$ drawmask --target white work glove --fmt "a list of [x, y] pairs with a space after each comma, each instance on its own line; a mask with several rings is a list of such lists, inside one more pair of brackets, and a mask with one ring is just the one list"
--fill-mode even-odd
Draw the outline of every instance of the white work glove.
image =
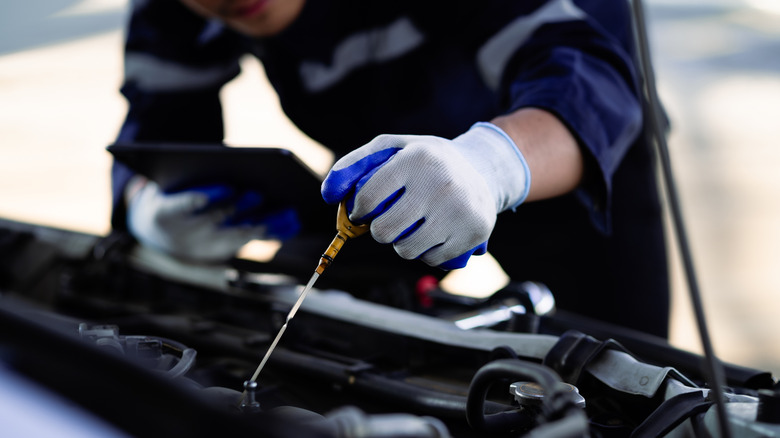
[[269, 214], [258, 213], [262, 202], [262, 196], [252, 191], [239, 193], [227, 185], [210, 185], [172, 193], [164, 193], [153, 180], [139, 183], [137, 179], [129, 184], [125, 196], [129, 201], [127, 209], [127, 226], [132, 235], [142, 244], [179, 258], [202, 262], [223, 262], [234, 256], [243, 245], [254, 239], [286, 239], [297, 233], [301, 227], [295, 210], [287, 209]]
[[530, 185], [530, 174], [526, 161], [512, 140], [498, 126], [481, 121], [454, 140], [431, 136], [399, 135], [381, 135], [337, 161], [322, 184], [322, 195], [327, 203], [337, 203], [348, 196], [347, 205], [351, 220], [360, 223], [370, 222], [371, 235], [380, 243], [392, 243], [396, 252], [404, 259], [419, 259], [427, 264], [449, 270], [464, 267], [471, 255], [484, 255], [498, 213], [518, 206], [527, 196]]

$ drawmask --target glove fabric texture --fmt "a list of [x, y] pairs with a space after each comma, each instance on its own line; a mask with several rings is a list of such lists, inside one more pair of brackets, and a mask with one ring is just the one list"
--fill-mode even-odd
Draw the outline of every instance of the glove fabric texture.
[[351, 221], [362, 223], [371, 222], [370, 230], [375, 240], [393, 245], [396, 252], [404, 259], [419, 259], [429, 265], [448, 270], [464, 267], [471, 255], [481, 255], [487, 251], [487, 242], [495, 224], [497, 214], [516, 207], [524, 201], [530, 188], [530, 172], [525, 159], [511, 138], [498, 127], [490, 123], [480, 121], [465, 133], [452, 140], [431, 136], [403, 135], [381, 135], [337, 161], [322, 184], [322, 195], [326, 202], [333, 204], [346, 198]]
[[254, 239], [286, 239], [296, 234], [301, 227], [295, 209], [286, 209], [271, 213], [260, 213], [263, 202], [263, 196], [253, 190], [240, 192], [227, 185], [210, 185], [169, 193], [162, 191], [154, 181], [148, 181], [133, 194], [127, 208], [127, 226], [132, 235], [142, 244], [179, 258], [202, 262], [223, 262], [233, 257], [244, 244]]

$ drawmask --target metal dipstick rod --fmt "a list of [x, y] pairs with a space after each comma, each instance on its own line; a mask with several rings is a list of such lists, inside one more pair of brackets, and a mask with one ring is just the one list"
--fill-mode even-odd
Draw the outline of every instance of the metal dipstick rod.
[[[341, 201], [338, 208], [336, 229], [337, 233], [325, 252], [321, 257], [318, 265], [309, 281], [302, 291], [288, 314], [284, 323], [268, 349], [250, 380], [250, 382], [255, 382], [261, 371], [279, 342], [285, 331], [289, 323], [293, 318], [302, 304], [306, 296], [322, 273], [332, 264], [333, 260], [348, 239], [360, 236], [369, 230], [369, 224], [354, 224], [349, 220], [345, 201]], [[240, 406], [246, 396], [246, 389], [239, 402]]]

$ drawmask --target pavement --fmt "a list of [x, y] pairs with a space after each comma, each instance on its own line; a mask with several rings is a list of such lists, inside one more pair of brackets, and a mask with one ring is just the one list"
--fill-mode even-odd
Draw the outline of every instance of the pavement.
[[[780, 373], [780, 348], [776, 347], [780, 332], [780, 169], [780, 122], [780, 9], [776, 0], [645, 0], [659, 91], [671, 118], [670, 154], [715, 352], [724, 360]], [[127, 0], [7, 0], [0, 3], [0, 213], [0, 217], [103, 235], [109, 231], [109, 171], [111, 160], [105, 149], [117, 134], [126, 106], [118, 91], [121, 80], [122, 27], [126, 16]], [[306, 155], [310, 164], [325, 173], [333, 156], [303, 135], [284, 117], [273, 93], [263, 78], [261, 64], [249, 59], [243, 65], [244, 73], [224, 90], [227, 143], [239, 146], [284, 145]], [[672, 344], [688, 350], [701, 352], [677, 253], [673, 250], [673, 289]]]

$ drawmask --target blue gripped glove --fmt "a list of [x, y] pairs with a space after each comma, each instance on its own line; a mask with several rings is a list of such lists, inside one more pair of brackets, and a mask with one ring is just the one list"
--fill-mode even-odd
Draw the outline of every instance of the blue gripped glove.
[[495, 224], [497, 214], [508, 209], [513, 209], [524, 201], [530, 188], [530, 172], [525, 159], [511, 138], [492, 123], [481, 122], [472, 126], [469, 131], [452, 140], [431, 136], [401, 135], [381, 135], [337, 161], [322, 184], [322, 195], [327, 203], [337, 203], [346, 198], [350, 219], [356, 222], [371, 222], [370, 230], [374, 239], [381, 243], [392, 243], [396, 252], [404, 259], [419, 259], [427, 264], [448, 270], [464, 267], [472, 254], [481, 255], [487, 251], [487, 241]]
[[241, 247], [252, 239], [286, 239], [296, 234], [300, 229], [300, 222], [294, 209], [287, 209], [262, 215], [257, 212], [263, 202], [262, 196], [254, 191], [238, 192], [227, 185], [209, 185], [171, 193], [162, 192], [156, 183], [135, 177], [126, 188], [127, 210], [127, 226], [132, 235], [142, 244], [179, 258], [203, 262], [223, 262], [234, 256]]

